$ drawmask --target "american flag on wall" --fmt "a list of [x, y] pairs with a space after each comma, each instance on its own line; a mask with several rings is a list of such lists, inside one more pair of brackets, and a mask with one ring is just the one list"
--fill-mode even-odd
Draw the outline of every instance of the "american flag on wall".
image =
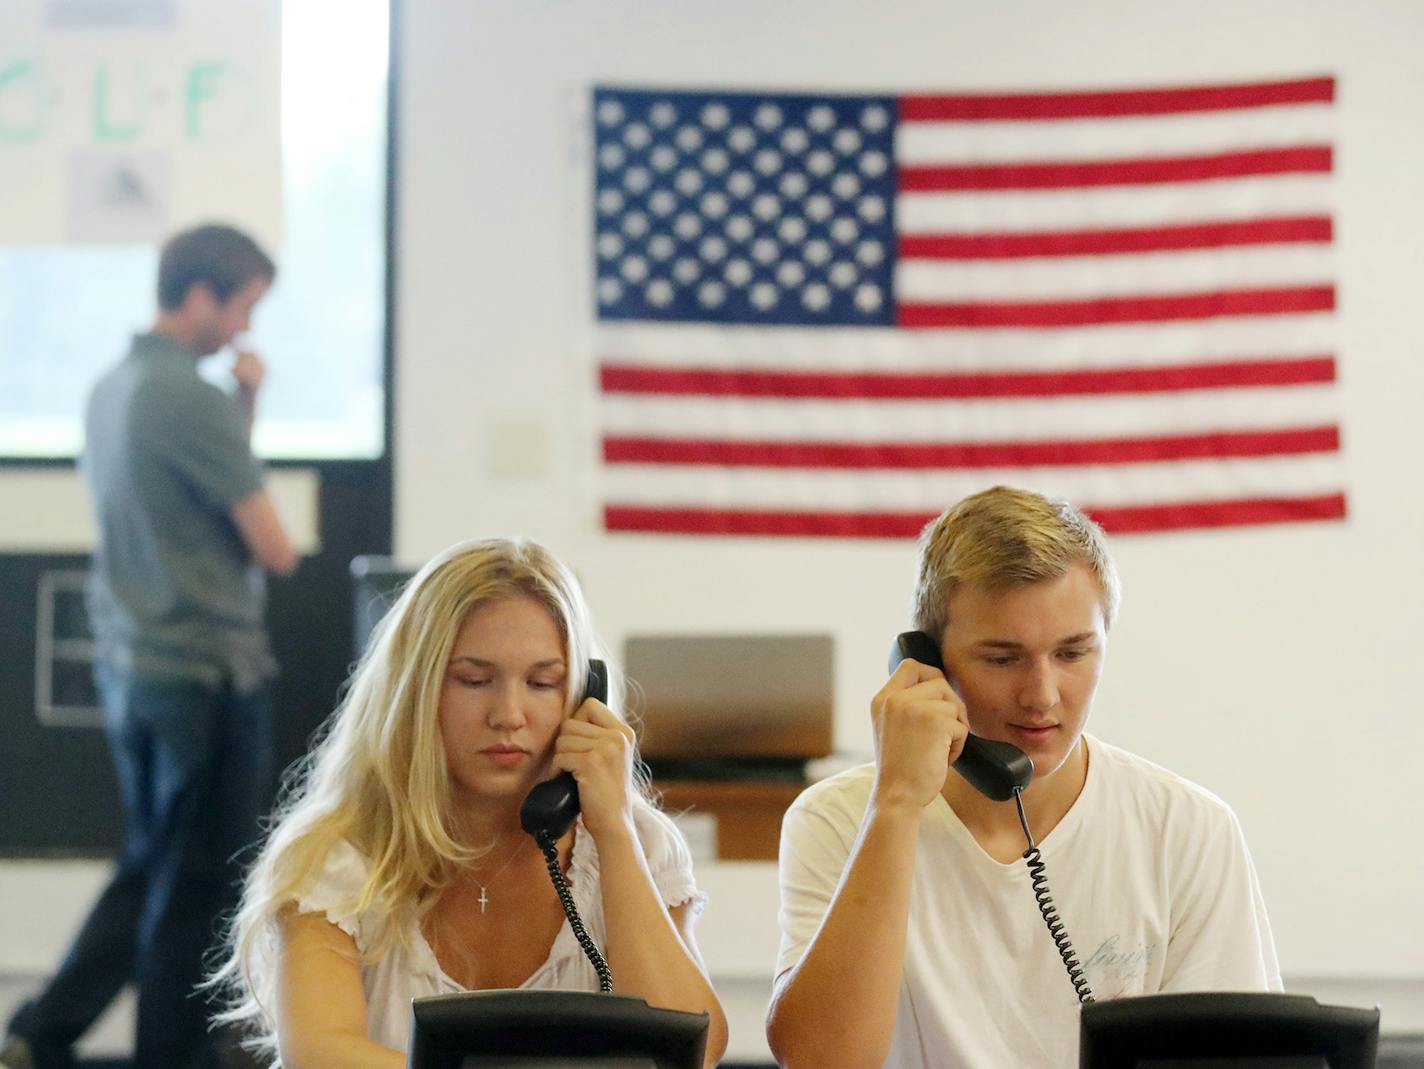
[[1345, 512], [1337, 405], [1332, 237], [1333, 78], [1246, 84], [1075, 92], [874, 96], [595, 89], [594, 278], [601, 391], [604, 519], [607, 530], [675, 533], [905, 537], [961, 496], [1003, 481], [1068, 497], [1116, 532], [1343, 519]]

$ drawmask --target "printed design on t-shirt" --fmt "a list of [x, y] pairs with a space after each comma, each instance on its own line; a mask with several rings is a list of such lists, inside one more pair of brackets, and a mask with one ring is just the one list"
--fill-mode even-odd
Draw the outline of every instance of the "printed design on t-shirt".
[[1159, 949], [1156, 943], [1141, 943], [1134, 947], [1128, 942], [1124, 942], [1119, 934], [1114, 934], [1101, 942], [1085, 959], [1084, 967], [1097, 1000], [1108, 1000], [1142, 994], [1148, 966], [1155, 960]]

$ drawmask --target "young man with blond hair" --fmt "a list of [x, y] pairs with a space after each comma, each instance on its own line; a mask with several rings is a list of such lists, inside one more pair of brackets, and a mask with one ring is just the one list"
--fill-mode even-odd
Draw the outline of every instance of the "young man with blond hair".
[[1013, 744], [1033, 759], [1034, 775], [1021, 797], [1027, 823], [1042, 852], [1049, 887], [1086, 982], [1097, 1000], [1168, 991], [1281, 989], [1279, 970], [1262, 896], [1242, 832], [1230, 808], [1201, 787], [1084, 733], [1120, 595], [1116, 570], [1099, 527], [1068, 503], [998, 486], [957, 503], [927, 528], [921, 540], [914, 623], [938, 646], [945, 668], [904, 659], [870, 703], [877, 760], [826, 780], [805, 791], [785, 817], [780, 848], [781, 944], [767, 1037], [781, 1066], [858, 1066], [1054, 1069], [1077, 1064], [1078, 994], [1035, 901], [1019, 812], [1013, 801], [993, 801], [950, 771], [970, 734]]

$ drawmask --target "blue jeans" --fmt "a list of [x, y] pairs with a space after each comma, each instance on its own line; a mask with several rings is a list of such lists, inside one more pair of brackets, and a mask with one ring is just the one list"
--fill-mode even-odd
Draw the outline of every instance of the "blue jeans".
[[229, 685], [213, 687], [194, 681], [143, 679], [102, 666], [95, 671], [126, 816], [125, 841], [115, 871], [53, 979], [38, 996], [20, 1008], [9, 1029], [30, 1041], [38, 1069], [68, 1069], [71, 1048], [127, 983], [134, 982], [139, 993], [133, 1069], [209, 1069], [217, 1064], [214, 1042], [208, 1032], [209, 1000], [195, 988], [205, 976], [205, 954], [216, 945], [219, 918], [236, 907], [243, 859], [236, 856], [258, 839], [260, 818], [270, 809], [275, 787], [272, 704], [269, 688], [239, 694]]

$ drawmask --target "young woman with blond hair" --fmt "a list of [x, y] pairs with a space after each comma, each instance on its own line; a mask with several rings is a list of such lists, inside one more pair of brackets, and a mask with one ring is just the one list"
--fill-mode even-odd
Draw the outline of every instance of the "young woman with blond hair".
[[492, 540], [455, 545], [414, 576], [376, 631], [324, 736], [291, 783], [261, 854], [249, 873], [227, 960], [214, 979], [230, 998], [225, 1020], [245, 1026], [255, 1046], [279, 1057], [285, 1069], [403, 1067], [412, 997], [508, 987], [598, 990], [598, 978], [570, 930], [540, 848], [520, 827], [519, 808], [530, 787], [562, 770], [578, 781], [582, 815], [558, 844], [558, 857], [585, 925], [607, 957], [620, 993], [639, 995], [653, 1006], [711, 1014], [706, 1064], [715, 1065], [726, 1045], [726, 1021], [700, 961], [693, 928], [706, 898], [696, 888], [687, 847], [673, 824], [650, 803], [637, 775], [635, 732], [607, 704], [582, 696], [590, 659], [600, 654], [585, 603], [574, 576], [544, 548], [528, 541]]

